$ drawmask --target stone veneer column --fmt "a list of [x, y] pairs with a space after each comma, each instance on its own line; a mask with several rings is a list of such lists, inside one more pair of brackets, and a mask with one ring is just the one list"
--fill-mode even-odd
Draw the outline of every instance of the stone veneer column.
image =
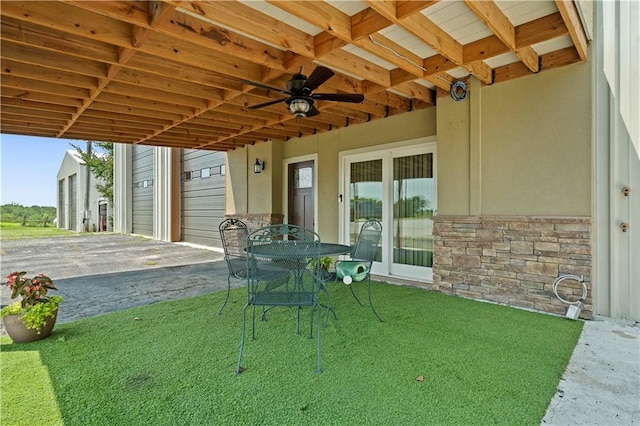
[[[591, 275], [592, 256], [591, 251], [591, 217], [499, 216], [434, 216], [434, 235], [433, 290], [470, 298], [489, 301], [564, 315], [568, 307], [553, 294], [553, 281], [561, 274], [566, 273], [584, 276], [588, 292], [582, 307], [581, 318], [592, 318]], [[558, 290], [565, 299], [576, 300], [582, 295], [582, 286], [572, 280], [564, 280]]]
[[282, 214], [266, 214], [228, 214], [224, 216], [227, 218], [233, 218], [241, 220], [246, 224], [250, 231], [266, 226], [273, 224], [278, 224], [283, 222], [284, 218]]

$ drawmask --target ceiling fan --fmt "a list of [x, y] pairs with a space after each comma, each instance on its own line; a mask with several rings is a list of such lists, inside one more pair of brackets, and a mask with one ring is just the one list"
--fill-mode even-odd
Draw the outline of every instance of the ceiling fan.
[[286, 103], [296, 119], [315, 116], [321, 112], [314, 106], [314, 100], [335, 101], [342, 102], [359, 103], [364, 100], [364, 96], [360, 94], [316, 93], [311, 93], [318, 87], [334, 75], [334, 72], [328, 68], [319, 65], [311, 74], [308, 78], [300, 72], [294, 75], [286, 84], [286, 90], [281, 89], [258, 83], [244, 80], [243, 83], [289, 95], [289, 97], [250, 106], [249, 109], [256, 109], [282, 102]]

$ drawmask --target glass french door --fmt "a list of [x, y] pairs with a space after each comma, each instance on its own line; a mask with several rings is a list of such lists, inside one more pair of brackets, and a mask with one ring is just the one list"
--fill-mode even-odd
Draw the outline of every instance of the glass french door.
[[344, 156], [343, 168], [345, 201], [343, 214], [344, 234], [343, 238], [346, 243], [352, 244], [356, 241], [361, 224], [368, 219], [376, 219], [382, 221], [383, 233], [373, 272], [382, 275], [389, 275], [425, 281], [432, 281], [433, 249], [433, 215], [436, 208], [435, 161], [435, 144], [431, 143], [413, 147]]

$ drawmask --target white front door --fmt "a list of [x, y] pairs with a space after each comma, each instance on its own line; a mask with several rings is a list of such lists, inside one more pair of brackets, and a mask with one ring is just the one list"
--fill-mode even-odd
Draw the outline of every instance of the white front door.
[[435, 143], [422, 143], [412, 146], [361, 153], [345, 154], [342, 158], [343, 170], [342, 241], [349, 244], [355, 243], [361, 224], [368, 219], [376, 219], [381, 221], [383, 229], [380, 249], [372, 273], [432, 282], [433, 247], [433, 222], [432, 217], [436, 209], [435, 161], [436, 157]]

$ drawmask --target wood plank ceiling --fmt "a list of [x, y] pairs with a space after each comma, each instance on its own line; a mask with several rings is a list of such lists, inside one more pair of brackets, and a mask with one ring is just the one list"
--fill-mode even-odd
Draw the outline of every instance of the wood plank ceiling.
[[[3, 1], [1, 8], [1, 96], [0, 129], [1, 133], [226, 151], [233, 148], [273, 139], [282, 140], [352, 125], [435, 105], [438, 96], [447, 96], [452, 82], [473, 75], [486, 84], [497, 84], [507, 80], [586, 60], [587, 42], [576, 6], [572, 0], [546, 0], [348, 1], [218, 0], [208, 1]], [[308, 77], [319, 64], [337, 73], [316, 90], [323, 93], [361, 93], [366, 99], [361, 103], [315, 102], [321, 114], [296, 120], [283, 102], [256, 110], [247, 107], [286, 96], [279, 92], [242, 83], [247, 80], [283, 89], [292, 75], [301, 71]]]

